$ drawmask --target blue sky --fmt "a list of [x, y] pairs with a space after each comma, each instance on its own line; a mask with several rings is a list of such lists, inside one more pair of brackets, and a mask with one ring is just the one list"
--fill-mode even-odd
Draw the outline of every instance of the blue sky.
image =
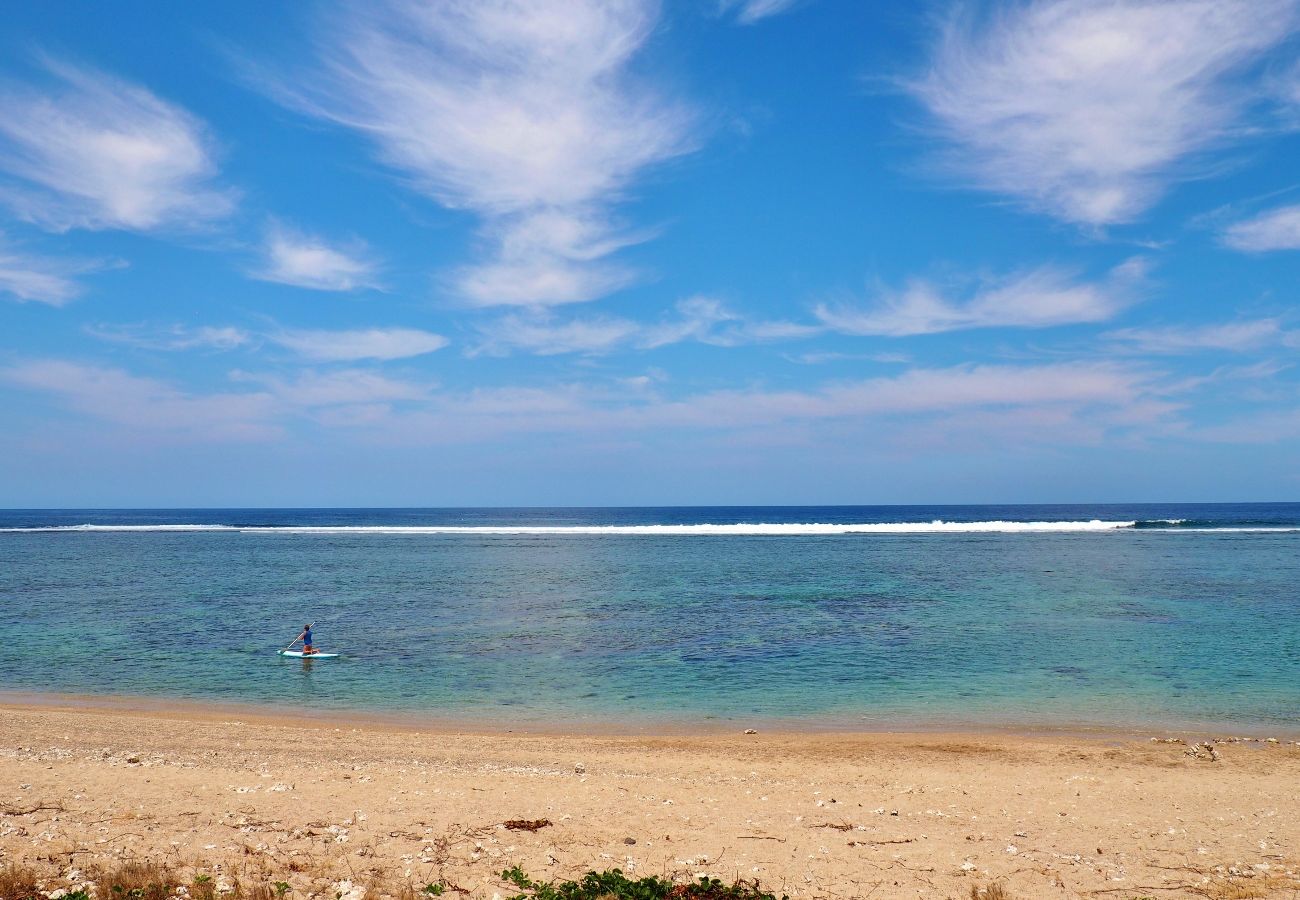
[[1300, 314], [1300, 0], [1048, 0], [983, 4], [744, 0], [677, 2], [550, 0], [265, 4], [55, 3], [7, 9], [0, 48], [0, 506], [685, 504], [1300, 499]]

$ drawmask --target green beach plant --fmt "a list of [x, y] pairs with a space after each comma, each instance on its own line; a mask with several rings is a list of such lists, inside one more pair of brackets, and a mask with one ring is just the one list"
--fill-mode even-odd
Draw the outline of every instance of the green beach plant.
[[[727, 885], [719, 880], [702, 876], [695, 882], [678, 883], [668, 879], [650, 876], [635, 880], [629, 879], [619, 868], [601, 872], [589, 871], [582, 879], [550, 882], [536, 882], [529, 878], [518, 865], [501, 872], [502, 879], [528, 892], [515, 895], [508, 900], [679, 900], [778, 900], [777, 895], [761, 890], [757, 882], [740, 881]], [[785, 894], [779, 900], [789, 900]]]

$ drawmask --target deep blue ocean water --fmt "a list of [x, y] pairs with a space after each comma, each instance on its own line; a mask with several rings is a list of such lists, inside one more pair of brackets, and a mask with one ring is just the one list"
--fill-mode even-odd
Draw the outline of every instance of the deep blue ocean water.
[[[777, 722], [797, 727], [1162, 726], [1300, 733], [1300, 503], [1055, 506], [308, 510], [120, 510], [0, 511], [0, 692], [138, 696], [278, 705], [312, 711], [359, 710], [498, 724], [643, 726]], [[317, 647], [343, 653], [338, 660], [306, 662], [276, 656], [308, 620], [316, 623]]]

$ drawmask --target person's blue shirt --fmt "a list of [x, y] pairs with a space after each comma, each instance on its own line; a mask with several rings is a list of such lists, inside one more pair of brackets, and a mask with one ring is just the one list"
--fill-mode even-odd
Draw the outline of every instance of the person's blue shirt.
[[310, 627], [303, 632], [303, 638], [304, 644], [309, 645], [313, 643], [312, 636], [312, 632]]

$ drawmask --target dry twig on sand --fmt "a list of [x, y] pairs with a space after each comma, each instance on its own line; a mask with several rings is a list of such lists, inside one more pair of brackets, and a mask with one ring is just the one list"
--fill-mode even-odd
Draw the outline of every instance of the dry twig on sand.
[[29, 815], [41, 811], [50, 811], [61, 812], [65, 811], [63, 806], [56, 804], [51, 805], [42, 803], [26, 808], [20, 808], [7, 804], [0, 805], [0, 815], [17, 817]]
[[810, 825], [809, 828], [824, 828], [848, 832], [856, 827], [852, 824], [845, 821], [840, 823], [823, 823]]

